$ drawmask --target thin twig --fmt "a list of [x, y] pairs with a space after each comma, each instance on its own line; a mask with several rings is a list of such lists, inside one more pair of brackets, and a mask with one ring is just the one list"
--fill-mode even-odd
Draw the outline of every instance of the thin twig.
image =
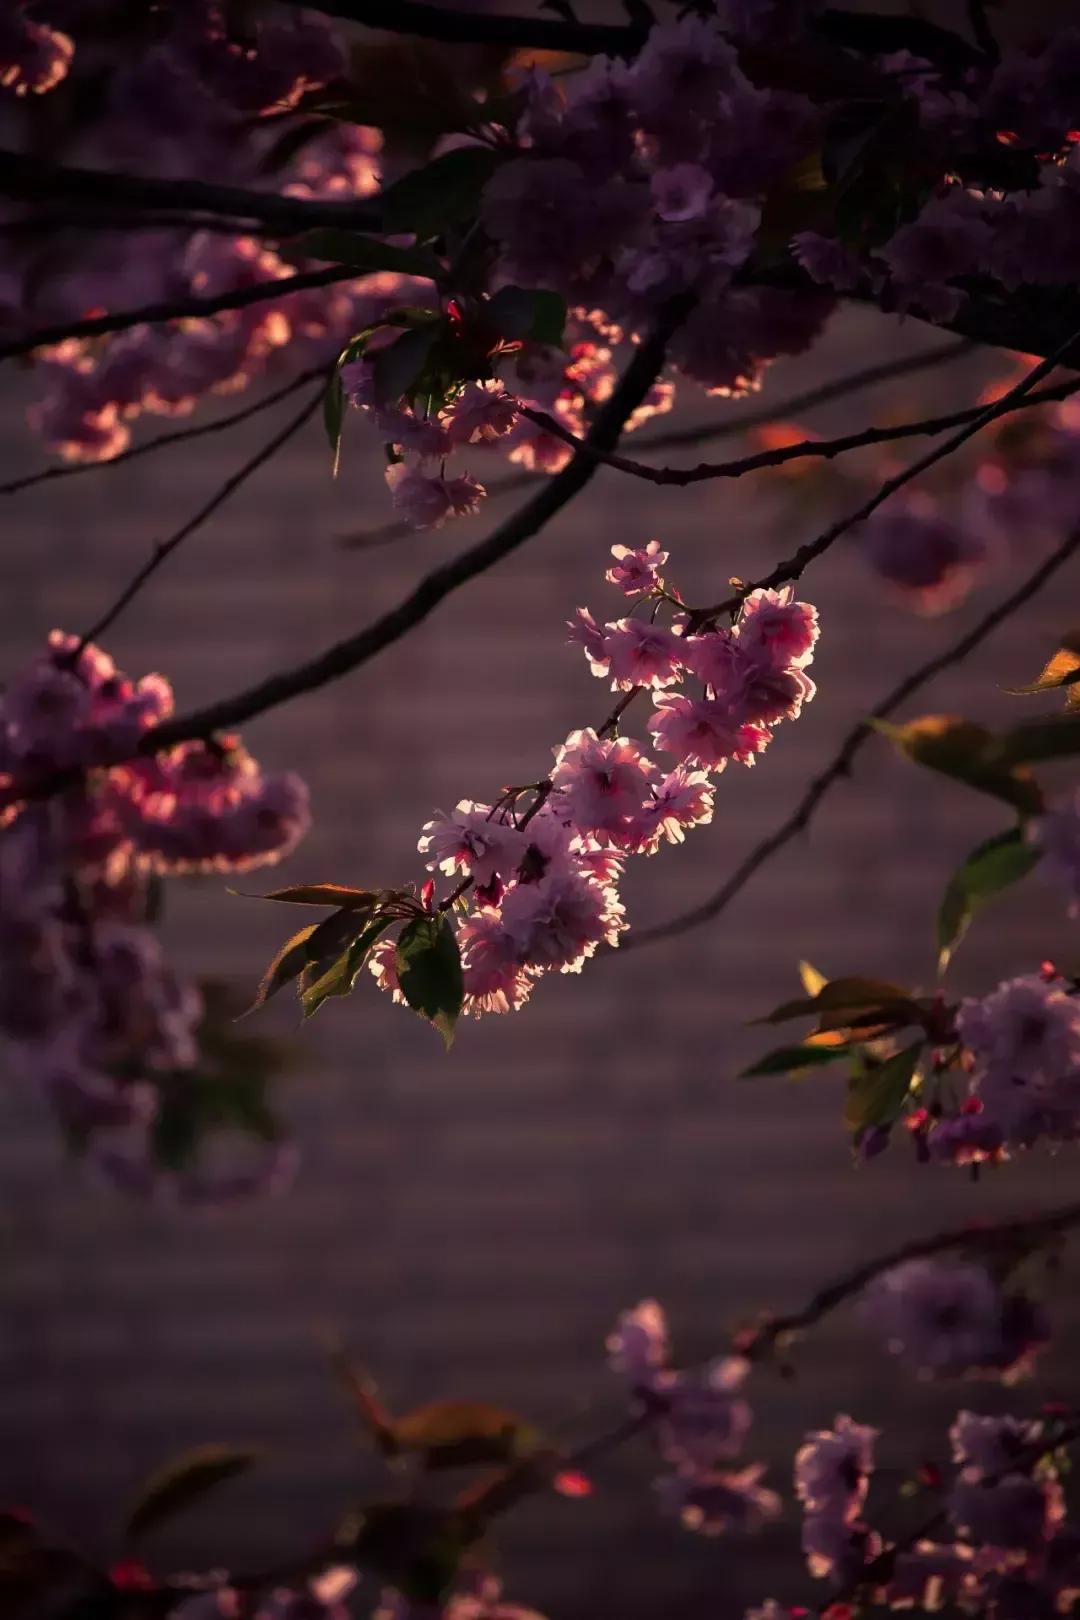
[[900, 489], [952, 454], [987, 425], [1012, 411], [1080, 342], [1080, 332], [1075, 332], [1051, 354], [1037, 364], [1006, 394], [982, 410], [957, 432], [913, 463], [884, 481], [874, 493], [854, 511], [839, 519], [814, 540], [803, 545], [789, 558], [778, 563], [767, 575], [736, 592], [711, 608], [695, 611], [692, 617], [697, 628], [727, 613], [735, 611], [750, 592], [757, 589], [770, 589], [797, 581], [809, 565], [827, 551], [844, 534], [866, 520]]
[[357, 280], [360, 274], [356, 268], [337, 265], [319, 270], [306, 271], [245, 287], [211, 297], [191, 297], [158, 303], [40, 329], [17, 339], [0, 344], [0, 360], [20, 357], [71, 339], [88, 339], [143, 325], [206, 317], [284, 297], [292, 293], [323, 287], [347, 280]]
[[72, 201], [81, 208], [104, 203], [118, 209], [182, 211], [226, 216], [233, 220], [255, 220], [293, 234], [321, 225], [377, 231], [381, 226], [377, 198], [340, 201], [291, 196], [269, 191], [259, 192], [192, 179], [167, 179], [56, 164], [32, 154], [0, 149], [0, 195], [41, 203], [47, 199]]
[[908, 674], [847, 734], [833, 760], [812, 780], [793, 812], [752, 849], [721, 887], [703, 903], [664, 923], [632, 933], [619, 948], [619, 953], [680, 935], [719, 916], [762, 866], [808, 826], [821, 800], [834, 784], [849, 775], [854, 758], [874, 733], [873, 722], [891, 716], [907, 699], [942, 672], [963, 660], [1004, 621], [1036, 595], [1046, 582], [1080, 549], [1079, 526], [1037, 567], [1019, 587], [1004, 598], [955, 643]]
[[737, 1336], [739, 1353], [755, 1360], [768, 1353], [778, 1342], [814, 1326], [839, 1307], [858, 1296], [874, 1279], [904, 1262], [962, 1250], [985, 1255], [1009, 1248], [1028, 1253], [1043, 1241], [1080, 1224], [1080, 1202], [1074, 1202], [1026, 1219], [967, 1226], [938, 1233], [929, 1238], [915, 1239], [859, 1265], [818, 1289], [802, 1307], [787, 1314], [770, 1316], [749, 1333]]
[[[977, 346], [966, 338], [943, 346], [938, 344], [897, 360], [864, 367], [816, 387], [736, 417], [667, 430], [641, 442], [645, 454], [723, 440], [836, 401], [873, 386], [945, 364], [972, 354]], [[341, 536], [338, 543], [348, 549], [365, 550], [401, 538], [413, 536], [419, 531], [404, 521], [394, 521], [374, 530]], [[486, 486], [489, 498], [531, 487], [546, 475], [522, 470], [491, 481]]]
[[234, 412], [211, 421], [164, 433], [129, 448], [106, 460], [57, 464], [0, 485], [0, 496], [14, 494], [38, 485], [72, 477], [106, 470], [176, 444], [224, 431], [261, 413], [295, 392], [309, 381], [327, 374], [327, 367], [320, 366], [307, 369], [282, 387]]
[[85, 631], [73, 657], [77, 657], [91, 641], [96, 640], [110, 628], [147, 582], [178, 548], [309, 420], [321, 402], [323, 390], [321, 385], [295, 417], [281, 429], [218, 488], [212, 496], [170, 538], [155, 545], [150, 557], [135, 573], [113, 603], [100, 618]]
[[[776, 468], [793, 461], [811, 458], [831, 460], [852, 451], [921, 436], [930, 436], [977, 421], [987, 408], [976, 406], [934, 418], [922, 418], [885, 427], [871, 427], [831, 439], [808, 439], [719, 463], [703, 462], [691, 468], [654, 467], [637, 460], [585, 447], [582, 439], [545, 412], [521, 406], [520, 413], [554, 436], [592, 456], [603, 465], [659, 485], [683, 487], [705, 481], [737, 478], [761, 470]], [[1080, 389], [1080, 377], [1013, 400], [1008, 410], [1022, 409], [1061, 400]]]
[[[512, 553], [538, 533], [589, 482], [595, 471], [595, 462], [576, 455], [564, 469], [486, 539], [425, 575], [403, 601], [353, 636], [335, 644], [314, 659], [277, 674], [243, 692], [167, 722], [144, 735], [141, 750], [151, 753], [180, 741], [208, 736], [219, 728], [231, 728], [279, 704], [348, 674], [409, 632], [454, 591]], [[626, 418], [639, 406], [663, 366], [668, 343], [691, 306], [689, 294], [670, 303], [650, 337], [636, 350], [621, 380], [592, 427], [591, 442], [606, 447], [616, 443]]]
[[308, 0], [316, 10], [373, 28], [451, 43], [500, 45], [509, 49], [526, 48], [585, 54], [631, 55], [643, 44], [648, 31], [639, 27], [577, 22], [564, 19], [495, 14], [470, 10], [457, 11], [418, 0]]

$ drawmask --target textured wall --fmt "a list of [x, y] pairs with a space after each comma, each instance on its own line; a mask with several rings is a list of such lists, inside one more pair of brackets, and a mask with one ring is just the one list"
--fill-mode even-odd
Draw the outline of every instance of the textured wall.
[[[449, 1058], [429, 1030], [370, 990], [329, 1008], [306, 1032], [285, 1100], [306, 1156], [298, 1189], [286, 1200], [193, 1217], [133, 1207], [71, 1173], [37, 1099], [0, 1090], [1, 1491], [38, 1506], [61, 1531], [109, 1548], [122, 1506], [143, 1473], [175, 1448], [210, 1437], [265, 1445], [267, 1467], [161, 1538], [162, 1561], [274, 1558], [316, 1533], [364, 1464], [321, 1359], [319, 1328], [340, 1327], [400, 1404], [442, 1394], [487, 1395], [555, 1423], [610, 1405], [601, 1344], [614, 1312], [648, 1292], [665, 1299], [689, 1354], [707, 1352], [744, 1310], [793, 1303], [832, 1272], [913, 1232], [1068, 1196], [1076, 1159], [1046, 1159], [981, 1183], [920, 1169], [900, 1154], [855, 1173], [844, 1148], [838, 1083], [734, 1080], [762, 1038], [742, 1023], [792, 989], [800, 955], [826, 969], [930, 978], [932, 912], [951, 863], [1000, 818], [949, 783], [903, 768], [877, 743], [826, 803], [809, 838], [785, 851], [716, 925], [541, 987], [523, 1015], [465, 1028]], [[432, 807], [535, 776], [564, 732], [605, 712], [604, 695], [560, 630], [577, 603], [615, 604], [600, 580], [608, 546], [663, 536], [689, 599], [714, 595], [729, 573], [752, 573], [811, 534], [819, 517], [791, 500], [765, 506], [740, 485], [665, 493], [606, 472], [540, 539], [444, 605], [420, 631], [354, 676], [247, 728], [248, 741], [267, 765], [298, 767], [311, 782], [317, 821], [289, 876], [380, 883], [416, 876], [415, 834]], [[184, 707], [246, 684], [366, 622], [431, 564], [495, 521], [494, 505], [479, 520], [361, 556], [334, 548], [334, 533], [386, 515], [373, 461], [356, 427], [335, 490], [316, 426], [169, 564], [107, 643], [128, 670], [164, 669]], [[605, 1463], [592, 1502], [527, 1505], [506, 1538], [514, 1591], [564, 1620], [738, 1614], [745, 1599], [807, 1590], [794, 1556], [795, 1516], [752, 1548], [696, 1543], [655, 1515], [645, 1457]], [[953, 618], [925, 623], [887, 605], [851, 550], [839, 546], [807, 588], [822, 611], [818, 699], [754, 771], [723, 776], [714, 825], [633, 875], [626, 890], [635, 920], [664, 917], [717, 883], [896, 674], [944, 644], [1019, 572], [1014, 560]], [[186, 515], [272, 426], [267, 419], [198, 447], [29, 493], [6, 503], [3, 669], [13, 668], [54, 624], [76, 629], [95, 616], [153, 541]], [[803, 1351], [796, 1385], [758, 1375], [754, 1454], [773, 1459], [780, 1487], [796, 1435], [843, 1409], [894, 1423], [887, 1461], [926, 1419], [955, 1411], [956, 1391], [930, 1399], [847, 1323], [829, 1329]], [[171, 887], [166, 936], [186, 968], [253, 980], [282, 932], [282, 917], [205, 881]], [[1024, 678], [1076, 607], [1075, 579], [1061, 581], [984, 652], [938, 683], [926, 705], [999, 716], [997, 684]], [[977, 925], [956, 969], [962, 987], [1025, 969], [1066, 941], [1060, 909], [1034, 881]], [[836, 321], [824, 357], [775, 369], [775, 395], [827, 371], [928, 341], [926, 332], [863, 315]], [[899, 389], [910, 405], [964, 403], [987, 367], [976, 361]], [[37, 463], [11, 393], [2, 437], [5, 471]], [[888, 403], [881, 391], [814, 419], [834, 430], [882, 417]], [[1041, 1388], [1074, 1400], [1077, 1392], [1050, 1361]], [[266, 1026], [290, 1029], [291, 1010], [275, 1005]], [[739, 410], [721, 401], [695, 402], [688, 414]]]

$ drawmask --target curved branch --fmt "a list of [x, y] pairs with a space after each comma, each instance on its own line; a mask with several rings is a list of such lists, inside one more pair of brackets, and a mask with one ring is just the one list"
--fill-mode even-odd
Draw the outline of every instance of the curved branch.
[[[976, 345], [967, 338], [924, 349], [898, 360], [876, 363], [738, 417], [667, 430], [644, 440], [642, 449], [651, 452], [722, 440], [850, 396], [861, 390], [951, 362], [974, 353]], [[372, 530], [339, 537], [338, 543], [346, 549], [367, 550], [396, 539], [409, 537], [417, 532], [412, 526], [400, 520]], [[489, 498], [532, 486], [545, 474], [519, 470], [486, 485]]]
[[[568, 466], [485, 540], [427, 574], [404, 600], [356, 635], [337, 643], [312, 660], [270, 678], [252, 688], [193, 713], [168, 721], [144, 735], [140, 751], [152, 753], [181, 741], [208, 736], [217, 729], [234, 727], [293, 697], [318, 688], [356, 669], [419, 624], [451, 593], [504, 558], [528, 541], [592, 479], [596, 464], [584, 456], [575, 456]], [[638, 347], [614, 393], [598, 416], [590, 435], [590, 443], [605, 448], [614, 446], [626, 420], [643, 401], [663, 365], [669, 340], [689, 311], [692, 299], [686, 294], [669, 304], [652, 335]]]
[[586, 54], [633, 55], [643, 44], [648, 31], [635, 26], [572, 22], [552, 17], [532, 17], [453, 10], [418, 0], [306, 0], [313, 9], [369, 27], [454, 44], [494, 44], [510, 49], [527, 48]]
[[288, 196], [270, 192], [259, 192], [192, 179], [162, 179], [56, 164], [30, 154], [0, 149], [0, 195], [38, 203], [47, 200], [67, 200], [84, 209], [88, 204], [106, 204], [120, 209], [180, 211], [229, 216], [230, 220], [254, 220], [292, 234], [320, 225], [378, 230], [379, 214], [375, 199], [360, 199], [346, 202]]
[[1065, 360], [1080, 341], [1080, 332], [1074, 332], [1064, 343], [1030, 370], [1017, 384], [998, 400], [979, 411], [963, 428], [910, 465], [889, 478], [858, 509], [835, 522], [814, 540], [803, 545], [789, 558], [781, 562], [764, 577], [741, 589], [713, 607], [695, 611], [691, 616], [696, 627], [700, 627], [729, 612], [734, 612], [752, 590], [773, 588], [797, 581], [811, 562], [822, 555], [848, 531], [867, 519], [895, 493], [926, 471], [951, 455], [984, 427], [1013, 410], [1029, 395], [1040, 381]]
[[[705, 481], [737, 478], [752, 472], [778, 467], [795, 460], [812, 459], [832, 460], [851, 451], [920, 436], [932, 436], [958, 426], [975, 422], [987, 407], [972, 407], [935, 418], [923, 418], [887, 427], [871, 427], [832, 439], [809, 439], [720, 463], [703, 462], [691, 468], [657, 467], [613, 453], [596, 450], [546, 412], [525, 406], [518, 412], [555, 437], [578, 448], [603, 465], [658, 485], [682, 487]], [[1013, 401], [1008, 408], [1013, 410], [1061, 400], [1080, 389], [1080, 379], [1056, 385]]]
[[782, 1339], [813, 1326], [859, 1293], [881, 1274], [906, 1261], [964, 1250], [986, 1255], [998, 1250], [1030, 1251], [1044, 1241], [1080, 1224], [1080, 1202], [1073, 1202], [1037, 1216], [991, 1224], [971, 1225], [941, 1232], [929, 1238], [912, 1240], [874, 1259], [864, 1262], [818, 1289], [804, 1306], [790, 1313], [767, 1317], [758, 1327], [738, 1339], [740, 1353], [753, 1359], [762, 1356]]
[[158, 569], [215, 511], [286, 443], [293, 437], [315, 412], [324, 396], [321, 385], [295, 417], [281, 429], [218, 488], [212, 496], [168, 539], [156, 544], [148, 560], [135, 573], [114, 602], [83, 634], [73, 659], [77, 658], [86, 646], [108, 630]]
[[301, 272], [211, 297], [192, 297], [143, 306], [133, 310], [108, 313], [102, 316], [40, 329], [21, 338], [0, 344], [0, 360], [25, 356], [39, 349], [73, 339], [92, 338], [146, 324], [157, 324], [182, 319], [206, 317], [283, 297], [291, 293], [323, 287], [347, 280], [356, 280], [361, 273], [354, 268], [339, 265], [320, 270]]
[[873, 721], [889, 718], [907, 699], [942, 672], [963, 660], [1012, 614], [1029, 601], [1080, 548], [1080, 527], [1076, 528], [1017, 589], [1004, 598], [955, 643], [905, 676], [873, 709], [848, 732], [832, 761], [811, 781], [793, 812], [751, 850], [720, 888], [704, 902], [669, 921], [631, 934], [619, 948], [620, 952], [672, 938], [719, 916], [765, 863], [808, 827], [822, 799], [835, 783], [849, 776], [855, 757], [874, 733]]
[[326, 374], [326, 368], [320, 366], [305, 370], [287, 384], [237, 411], [206, 423], [164, 433], [129, 448], [106, 460], [57, 464], [0, 485], [0, 496], [14, 494], [26, 489], [57, 480], [103, 471], [173, 445], [224, 431], [266, 410], [295, 392], [306, 383]]

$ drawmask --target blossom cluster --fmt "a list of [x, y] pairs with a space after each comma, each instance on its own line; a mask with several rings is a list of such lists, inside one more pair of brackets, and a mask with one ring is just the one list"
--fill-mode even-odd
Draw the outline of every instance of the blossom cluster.
[[[578, 973], [601, 945], [615, 946], [626, 925], [618, 886], [630, 857], [654, 855], [666, 843], [682, 843], [688, 829], [711, 821], [715, 790], [712, 778], [732, 760], [751, 766], [772, 739], [775, 725], [796, 716], [815, 691], [806, 672], [818, 634], [816, 610], [785, 591], [755, 590], [746, 596], [732, 629], [690, 615], [660, 577], [668, 555], [654, 542], [636, 551], [617, 544], [607, 579], [650, 613], [601, 625], [582, 607], [571, 625], [571, 638], [583, 647], [593, 672], [625, 698], [642, 692], [653, 702], [649, 725], [658, 751], [674, 756], [672, 769], [663, 770], [613, 724], [573, 731], [556, 750], [554, 769], [543, 783], [506, 792], [494, 805], [464, 799], [426, 824], [418, 846], [430, 869], [457, 884], [452, 902], [445, 907], [454, 923], [464, 971], [465, 1009], [474, 1015], [520, 1009], [544, 973]], [[372, 949], [368, 965], [380, 986], [400, 998], [393, 942], [385, 938]], [[666, 603], [676, 610], [670, 627], [658, 622], [657, 613]], [[701, 697], [675, 689], [689, 680], [701, 683]]]
[[1011, 1381], [1029, 1369], [1034, 1354], [1050, 1337], [1044, 1311], [1022, 1291], [1006, 1291], [985, 1265], [915, 1258], [886, 1270], [869, 1285], [862, 1295], [862, 1312], [869, 1326], [884, 1340], [886, 1347], [926, 1376], [945, 1377], [975, 1372]]
[[[342, 123], [325, 126], [278, 156], [279, 120], [308, 93], [340, 80], [348, 61], [341, 39], [325, 19], [283, 11], [238, 33], [228, 8], [213, 0], [155, 7], [154, 26], [140, 31], [119, 16], [120, 5], [87, 7], [61, 0], [49, 10], [69, 31], [59, 32], [19, 3], [7, 8], [0, 29], [0, 101], [5, 87], [21, 100], [12, 110], [11, 144], [37, 147], [33, 104], [48, 89], [72, 127], [66, 159], [162, 177], [204, 176], [301, 198], [357, 198], [378, 190], [382, 136], [376, 128]], [[236, 392], [286, 356], [295, 371], [333, 362], [350, 334], [399, 301], [417, 302], [424, 293], [409, 277], [383, 272], [201, 318], [129, 329], [107, 338], [67, 340], [37, 354], [45, 393], [31, 408], [31, 421], [48, 445], [67, 459], [108, 460], [125, 449], [139, 415], [184, 415], [207, 396]], [[5, 239], [0, 275], [0, 330], [9, 335], [78, 319], [83, 315], [228, 294], [284, 278], [303, 266], [250, 235], [168, 224], [138, 231], [136, 253], [132, 229], [106, 222], [92, 233], [51, 231], [47, 253], [33, 232], [18, 233], [33, 209], [5, 201], [0, 217], [14, 232]]]
[[750, 1366], [742, 1356], [724, 1356], [696, 1369], [682, 1370], [672, 1367], [666, 1316], [656, 1301], [646, 1300], [621, 1315], [607, 1343], [610, 1366], [622, 1379], [668, 1470], [655, 1484], [660, 1502], [687, 1528], [710, 1537], [730, 1531], [752, 1531], [779, 1516], [780, 1497], [761, 1483], [765, 1465], [736, 1463], [752, 1423], [752, 1410], [739, 1392]]
[[[933, 1540], [929, 1534], [892, 1545], [863, 1521], [878, 1432], [841, 1415], [832, 1429], [809, 1435], [795, 1459], [795, 1490], [804, 1508], [803, 1543], [810, 1571], [870, 1606], [936, 1609], [951, 1604], [965, 1613], [1065, 1613], [1080, 1594], [1080, 1543], [1067, 1526], [1055, 1452], [1057, 1437], [1048, 1423], [961, 1411], [949, 1432], [955, 1475], [947, 1492], [941, 1527], [951, 1531], [951, 1538]], [[747, 1617], [776, 1620], [793, 1613], [770, 1601]], [[940, 1471], [929, 1470], [936, 1484]]]
[[[182, 743], [158, 753], [139, 752], [140, 744], [173, 709], [172, 688], [159, 674], [130, 680], [99, 647], [54, 631], [45, 650], [14, 677], [0, 698], [0, 1026], [10, 1066], [44, 1093], [71, 1142], [89, 1150], [101, 1171], [133, 1192], [150, 1193], [157, 1183], [153, 1136], [164, 1093], [197, 1068], [203, 1006], [198, 988], [171, 968], [149, 923], [160, 878], [184, 872], [245, 870], [276, 861], [294, 847], [309, 823], [306, 787], [294, 774], [264, 775], [237, 738]], [[191, 1165], [171, 1183], [180, 1196], [193, 1200], [278, 1179], [290, 1169], [290, 1149], [273, 1145], [255, 1171], [243, 1168], [216, 1182]]]

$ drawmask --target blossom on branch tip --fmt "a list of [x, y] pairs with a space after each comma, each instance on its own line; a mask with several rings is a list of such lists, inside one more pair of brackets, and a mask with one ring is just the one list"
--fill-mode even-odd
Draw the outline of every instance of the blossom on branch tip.
[[611, 548], [611, 555], [616, 559], [615, 563], [605, 574], [606, 581], [621, 588], [628, 597], [651, 592], [659, 582], [660, 571], [669, 559], [669, 554], [662, 549], [658, 541], [650, 541], [646, 547], [635, 549], [617, 544]]

